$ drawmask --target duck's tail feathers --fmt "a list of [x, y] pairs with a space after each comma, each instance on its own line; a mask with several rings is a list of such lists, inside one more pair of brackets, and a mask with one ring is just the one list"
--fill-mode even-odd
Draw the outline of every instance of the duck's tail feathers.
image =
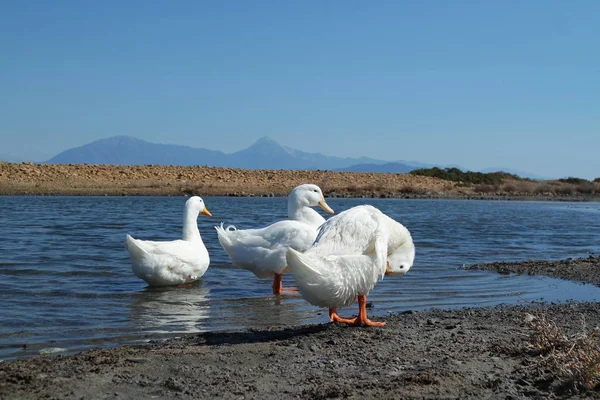
[[323, 275], [323, 268], [326, 267], [324, 260], [314, 257], [309, 256], [291, 248], [289, 248], [286, 255], [286, 261], [296, 280], [300, 279], [306, 281], [303, 278], [319, 276]]
[[224, 246], [230, 246], [232, 245], [232, 241], [230, 237], [229, 233], [237, 231], [237, 229], [234, 225], [230, 225], [224, 228], [224, 224], [225, 223], [221, 222], [220, 226], [215, 226], [215, 228], [217, 232], [220, 243]]
[[147, 253], [145, 249], [141, 246], [140, 241], [127, 234], [126, 237], [125, 245], [131, 255], [135, 257], [136, 256], [140, 257], [146, 255]]

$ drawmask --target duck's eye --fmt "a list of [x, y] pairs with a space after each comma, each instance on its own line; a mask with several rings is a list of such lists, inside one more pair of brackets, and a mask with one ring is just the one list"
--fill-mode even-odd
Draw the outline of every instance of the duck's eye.
[[318, 192], [319, 191], [315, 189], [314, 192]]

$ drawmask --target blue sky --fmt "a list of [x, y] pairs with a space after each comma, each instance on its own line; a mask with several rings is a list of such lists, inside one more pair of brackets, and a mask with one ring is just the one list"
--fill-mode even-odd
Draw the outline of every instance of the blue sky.
[[219, 2], [189, 1], [0, 1], [0, 152], [42, 161], [63, 150], [113, 135], [129, 135], [153, 142], [172, 143], [232, 152], [246, 147], [266, 134], [285, 145], [305, 151], [341, 156], [367, 156], [389, 160], [411, 160], [430, 163], [457, 164], [470, 169], [505, 167], [553, 177], [572, 175], [589, 178], [600, 176], [600, 3], [596, 1], [359, 1], [241, 1]]

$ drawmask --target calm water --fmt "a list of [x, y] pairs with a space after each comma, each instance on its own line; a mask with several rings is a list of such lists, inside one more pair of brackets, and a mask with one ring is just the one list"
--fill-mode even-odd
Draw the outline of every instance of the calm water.
[[[0, 359], [30, 356], [48, 348], [63, 348], [71, 352], [93, 347], [103, 347], [175, 336], [183, 333], [285, 324], [303, 324], [328, 321], [325, 310], [309, 305], [297, 294], [279, 298], [271, 295], [271, 280], [260, 280], [248, 271], [232, 268], [226, 254], [219, 245], [213, 225], [225, 221], [241, 228], [258, 227], [286, 216], [286, 198], [238, 198], [210, 197], [204, 199], [213, 217], [198, 217], [200, 231], [211, 256], [211, 265], [199, 284], [182, 288], [152, 289], [133, 275], [124, 242], [126, 232], [143, 239], [163, 240], [180, 238], [184, 197], [0, 197]], [[378, 284], [369, 297], [375, 307], [369, 313], [382, 316], [392, 312], [440, 307], [484, 306], [532, 301], [600, 300], [600, 288], [548, 278], [510, 276], [460, 269], [464, 264], [527, 259], [559, 259], [600, 253], [600, 203], [505, 202], [362, 199], [328, 199], [328, 203], [338, 212], [359, 204], [372, 204], [408, 227], [418, 248], [415, 264], [405, 278], [388, 277]], [[343, 315], [356, 313], [354, 306], [341, 311]], [[293, 285], [292, 276], [285, 276], [284, 285]]]

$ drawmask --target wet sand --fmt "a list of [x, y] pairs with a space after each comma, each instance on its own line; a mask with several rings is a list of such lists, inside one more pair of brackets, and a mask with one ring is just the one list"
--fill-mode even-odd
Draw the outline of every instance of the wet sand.
[[[236, 332], [198, 334], [143, 346], [87, 351], [71, 356], [42, 356], [0, 363], [0, 398], [218, 398], [235, 399], [296, 398], [305, 399], [350, 398], [414, 399], [431, 398], [479, 399], [558, 398], [600, 398], [600, 393], [583, 385], [574, 388], [569, 376], [540, 362], [542, 356], [531, 349], [533, 326], [530, 319], [553, 321], [569, 335], [600, 325], [600, 303], [540, 304], [536, 303], [518, 306], [406, 312], [384, 318], [388, 325], [381, 328], [356, 328], [334, 324], [311, 325]], [[535, 261], [481, 265], [470, 268], [538, 274], [599, 284], [600, 257], [555, 262]], [[345, 316], [357, 312], [355, 305], [341, 311]]]

